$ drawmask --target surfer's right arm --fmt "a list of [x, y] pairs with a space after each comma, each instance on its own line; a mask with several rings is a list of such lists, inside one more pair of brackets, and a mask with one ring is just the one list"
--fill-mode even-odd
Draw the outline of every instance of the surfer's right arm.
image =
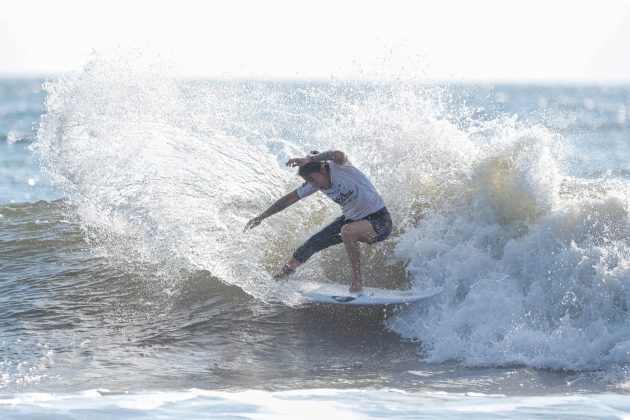
[[261, 214], [248, 221], [244, 229], [244, 231], [251, 229], [257, 226], [265, 219], [276, 213], [277, 213], [285, 209], [301, 199], [295, 190], [290, 193], [284, 196], [271, 205], [270, 207]]

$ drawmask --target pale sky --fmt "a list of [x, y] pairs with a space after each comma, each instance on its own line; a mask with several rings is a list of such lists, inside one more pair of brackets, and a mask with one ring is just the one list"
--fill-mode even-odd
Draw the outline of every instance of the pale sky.
[[70, 71], [81, 71], [93, 50], [101, 56], [145, 49], [175, 64], [180, 74], [188, 76], [226, 77], [319, 78], [386, 75], [403, 76], [409, 73], [429, 79], [453, 79], [459, 81], [515, 81], [630, 82], [630, 0], [569, 1], [553, 0], [501, 1], [487, 0], [465, 1], [297, 1], [150, 1], [118, 0], [103, 2], [60, 0], [55, 1], [9, 0], [0, 5], [0, 75], [49, 75]]

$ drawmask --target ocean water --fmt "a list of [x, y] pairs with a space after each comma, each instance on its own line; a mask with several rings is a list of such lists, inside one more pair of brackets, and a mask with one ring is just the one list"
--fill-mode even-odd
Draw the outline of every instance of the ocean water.
[[[174, 79], [157, 67], [93, 58], [82, 72], [47, 80], [0, 79], [0, 416], [4, 418], [57, 417], [91, 418], [222, 417], [291, 417], [301, 412], [359, 417], [560, 417], [627, 418], [630, 410], [630, 214], [630, 86], [439, 85], [406, 81], [215, 81]], [[347, 282], [350, 274], [343, 246], [318, 253], [287, 282], [275, 283], [271, 277], [295, 247], [340, 211], [323, 197], [310, 197], [244, 234], [244, 223], [301, 182], [282, 162], [310, 150], [343, 149], [383, 194], [397, 226], [388, 241], [361, 250], [366, 285], [390, 288], [444, 288], [444, 293], [428, 302], [392, 310], [304, 306], [297, 291], [320, 282]]]

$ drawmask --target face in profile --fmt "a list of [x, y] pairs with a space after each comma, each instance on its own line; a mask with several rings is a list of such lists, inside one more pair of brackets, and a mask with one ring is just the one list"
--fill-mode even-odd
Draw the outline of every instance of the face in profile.
[[312, 185], [319, 189], [325, 189], [330, 188], [331, 183], [330, 181], [330, 177], [325, 168], [322, 165], [322, 169], [318, 172], [313, 172], [309, 173], [303, 177], [305, 181], [309, 182]]

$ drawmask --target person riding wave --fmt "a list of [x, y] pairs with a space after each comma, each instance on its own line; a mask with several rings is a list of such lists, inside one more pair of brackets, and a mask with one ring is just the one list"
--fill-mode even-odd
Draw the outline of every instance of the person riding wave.
[[331, 246], [344, 242], [352, 269], [352, 281], [349, 289], [351, 293], [361, 292], [363, 284], [360, 268], [359, 242], [371, 244], [381, 241], [388, 237], [392, 229], [392, 220], [382, 197], [364, 174], [349, 162], [345, 153], [337, 150], [320, 153], [314, 151], [305, 157], [291, 158], [285, 165], [298, 168], [298, 174], [306, 181], [295, 190], [279, 199], [261, 214], [248, 221], [244, 230], [251, 229], [257, 226], [265, 219], [285, 209], [303, 198], [320, 191], [342, 207], [342, 215], [310, 238], [293, 253], [292, 257], [275, 277], [277, 279], [288, 276], [294, 272], [296, 268], [307, 261], [313, 254]]

